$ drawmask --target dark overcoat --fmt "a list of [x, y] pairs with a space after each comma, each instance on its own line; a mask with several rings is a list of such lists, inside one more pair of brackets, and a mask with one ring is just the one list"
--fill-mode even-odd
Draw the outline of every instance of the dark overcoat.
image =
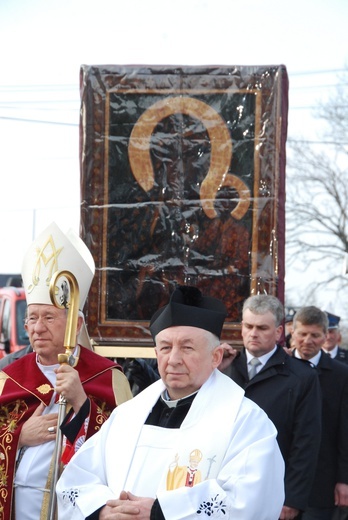
[[294, 358], [287, 354], [282, 347], [278, 346], [276, 351], [257, 375], [250, 382], [248, 378], [246, 353], [242, 351], [232, 363], [230, 374], [233, 380], [245, 390], [245, 395], [259, 405], [268, 415], [275, 425], [278, 431], [278, 442], [285, 461], [285, 505], [301, 510], [306, 508], [314, 476], [320, 441], [321, 427], [321, 397], [317, 371], [306, 362]]
[[340, 347], [338, 347], [338, 349], [336, 357], [334, 359], [343, 363], [348, 364], [348, 350]]
[[322, 395], [322, 436], [318, 460], [313, 487], [310, 496], [309, 503], [310, 507], [332, 507], [334, 503], [334, 489], [337, 482], [348, 484], [348, 366], [341, 362], [336, 361], [322, 351], [321, 357], [317, 366]]

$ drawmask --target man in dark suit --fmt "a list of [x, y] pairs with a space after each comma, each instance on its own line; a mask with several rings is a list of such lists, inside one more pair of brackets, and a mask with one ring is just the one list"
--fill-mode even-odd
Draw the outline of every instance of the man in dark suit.
[[[308, 364], [289, 356], [283, 348], [277, 344], [282, 334], [284, 314], [282, 303], [275, 297], [268, 295], [259, 295], [248, 298], [245, 302], [243, 308], [242, 334], [245, 349], [239, 353], [224, 343], [226, 356], [219, 368], [229, 374], [231, 378], [245, 390], [245, 395], [263, 408], [278, 430], [278, 443], [285, 461], [285, 500], [280, 519], [289, 520], [298, 517], [299, 513], [306, 508], [310, 489], [313, 481], [320, 440], [321, 416], [321, 403], [319, 383], [316, 371]], [[260, 362], [259, 367], [249, 368], [257, 372], [253, 378], [248, 374], [249, 366], [254, 363], [253, 358]], [[227, 367], [235, 355], [235, 357], [227, 372]]]
[[330, 355], [330, 357], [338, 361], [348, 364], [348, 350], [344, 349], [339, 346], [342, 339], [339, 326], [340, 317], [325, 311], [328, 318], [328, 328], [327, 333], [326, 340], [323, 346], [323, 350]]
[[322, 396], [322, 429], [321, 442], [314, 482], [309, 499], [309, 505], [302, 517], [303, 520], [330, 520], [337, 506], [348, 506], [348, 367], [343, 364], [332, 359], [321, 349], [325, 345], [328, 323], [327, 314], [316, 307], [310, 306], [299, 309], [295, 315], [293, 324], [294, 328], [293, 336], [295, 348], [294, 355], [309, 362], [317, 368]]

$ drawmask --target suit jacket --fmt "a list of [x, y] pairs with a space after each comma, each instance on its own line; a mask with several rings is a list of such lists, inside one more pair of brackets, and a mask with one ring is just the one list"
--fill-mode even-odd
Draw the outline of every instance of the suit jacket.
[[343, 363], [330, 358], [323, 350], [317, 368], [322, 394], [322, 437], [314, 482], [310, 496], [309, 505], [313, 507], [332, 507], [334, 503], [334, 489], [337, 482], [348, 484], [348, 367]]
[[306, 508], [314, 475], [320, 440], [321, 418], [321, 397], [317, 371], [307, 363], [289, 356], [279, 345], [276, 351], [257, 375], [249, 382], [245, 350], [241, 352], [233, 362], [231, 368], [231, 378], [245, 390], [245, 395], [256, 403], [264, 410], [275, 425], [278, 431], [278, 443], [285, 461], [285, 505], [302, 510]]

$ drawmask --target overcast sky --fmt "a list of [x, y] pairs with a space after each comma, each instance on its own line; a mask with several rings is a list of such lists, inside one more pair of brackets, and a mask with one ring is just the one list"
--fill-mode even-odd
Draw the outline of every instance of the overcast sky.
[[287, 2], [275, 0], [0, 0], [0, 147], [0, 191], [1, 195], [0, 216], [0, 273], [20, 272], [24, 252], [34, 237], [54, 219], [65, 231], [70, 226], [78, 231], [80, 194], [79, 187], [79, 70], [81, 64], [277, 65], [284, 64], [287, 68], [290, 80], [289, 138], [314, 139], [320, 129], [319, 122], [312, 117], [313, 109], [318, 102], [327, 98], [336, 82], [338, 72], [345, 68], [348, 56], [347, 39], [348, 1], [341, 0], [294, 0]]

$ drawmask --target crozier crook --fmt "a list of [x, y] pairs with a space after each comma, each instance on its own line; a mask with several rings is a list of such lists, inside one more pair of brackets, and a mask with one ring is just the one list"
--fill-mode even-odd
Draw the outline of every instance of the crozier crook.
[[[60, 365], [70, 363], [72, 357], [72, 353], [76, 345], [76, 339], [79, 305], [79, 287], [75, 276], [69, 271], [63, 270], [54, 272], [50, 282], [49, 293], [53, 305], [61, 309], [67, 309], [67, 318], [64, 341], [65, 353], [58, 354], [58, 361]], [[57, 505], [55, 488], [59, 477], [63, 442], [63, 438], [60, 426], [62, 425], [66, 412], [67, 402], [64, 396], [60, 394], [59, 399], [58, 423], [53, 460], [53, 467], [50, 488], [50, 495], [47, 520], [55, 520]], [[57, 280], [62, 277], [66, 279], [61, 286], [62, 292], [61, 301], [57, 302]]]
[[213, 206], [217, 191], [223, 186], [233, 187], [238, 192], [239, 202], [230, 214], [235, 218], [240, 220], [246, 212], [250, 204], [250, 191], [242, 180], [236, 176], [228, 173], [232, 156], [232, 144], [230, 134], [225, 122], [214, 109], [202, 101], [186, 96], [180, 97], [169, 97], [157, 102], [150, 107], [140, 116], [133, 129], [130, 138], [128, 150], [130, 165], [134, 176], [141, 187], [147, 192], [153, 188], [154, 182], [154, 173], [150, 153], [150, 147], [151, 137], [157, 124], [166, 117], [177, 113], [181, 113], [195, 117], [203, 123], [209, 136], [211, 147], [211, 158], [209, 170], [201, 185], [200, 192], [200, 197], [203, 209], [209, 219], [218, 216]]

